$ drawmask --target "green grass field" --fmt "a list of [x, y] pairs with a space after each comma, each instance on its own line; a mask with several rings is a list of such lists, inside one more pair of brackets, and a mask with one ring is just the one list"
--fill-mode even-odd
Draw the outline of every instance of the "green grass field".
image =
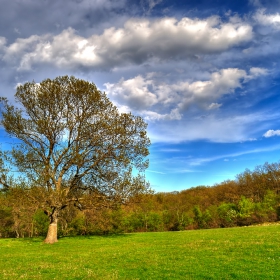
[[280, 225], [267, 226], [203, 230], [178, 232], [148, 233], [127, 234], [103, 237], [77, 237], [61, 238], [58, 243], [51, 245], [44, 244], [40, 238], [28, 239], [0, 239], [0, 279], [280, 279]]

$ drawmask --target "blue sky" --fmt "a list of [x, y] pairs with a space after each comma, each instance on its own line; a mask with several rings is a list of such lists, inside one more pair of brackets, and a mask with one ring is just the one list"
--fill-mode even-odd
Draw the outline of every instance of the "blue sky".
[[[251, 169], [266, 162], [278, 162], [280, 152], [280, 99], [279, 95], [280, 85], [280, 0], [274, 0], [215, 0], [177, 1], [161, 0], [121, 1], [105, 0], [23, 0], [19, 1], [1, 0], [0, 21], [0, 95], [12, 100], [17, 85], [32, 80], [39, 82], [43, 79], [67, 74], [94, 82], [101, 90], [105, 91], [121, 112], [131, 112], [144, 118], [148, 124], [148, 131], [152, 144], [150, 151], [150, 167], [145, 174], [155, 191], [177, 191], [201, 185], [211, 185], [233, 178], [247, 168]], [[1, 130], [2, 147], [8, 147], [9, 140]]]

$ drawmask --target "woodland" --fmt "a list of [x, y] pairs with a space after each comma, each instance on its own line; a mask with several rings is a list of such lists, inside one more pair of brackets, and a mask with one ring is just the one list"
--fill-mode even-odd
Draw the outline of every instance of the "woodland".
[[[257, 167], [253, 170], [246, 169], [243, 173], [238, 174], [235, 180], [230, 180], [211, 186], [199, 186], [178, 192], [160, 193], [149, 193], [132, 196], [126, 203], [118, 205], [92, 208], [83, 210], [73, 206], [69, 206], [61, 213], [58, 231], [58, 236], [97, 235], [137, 232], [172, 231], [232, 227], [277, 222], [280, 218], [280, 162], [276, 163], [266, 163]], [[48, 218], [41, 209], [26, 196], [23, 187], [19, 185], [6, 190], [2, 189], [0, 196], [0, 234], [2, 238], [11, 237], [30, 237], [46, 235], [49, 223]]]

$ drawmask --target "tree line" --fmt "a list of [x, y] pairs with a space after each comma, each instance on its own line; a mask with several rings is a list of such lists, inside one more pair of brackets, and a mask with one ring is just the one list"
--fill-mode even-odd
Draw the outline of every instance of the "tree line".
[[[252, 171], [248, 169], [237, 175], [235, 180], [229, 180], [213, 186], [200, 186], [178, 192], [150, 193], [132, 196], [126, 203], [113, 206], [79, 209], [73, 206], [69, 207], [62, 212], [58, 229], [58, 235], [63, 236], [138, 232], [157, 231], [173, 231], [241, 226], [245, 226], [268, 222], [277, 222], [280, 218], [280, 163], [265, 163], [264, 165], [258, 166]], [[0, 197], [0, 237], [29, 237], [43, 235], [47, 233], [49, 221], [42, 209], [27, 196], [23, 186], [18, 185], [6, 190], [2, 190]]]

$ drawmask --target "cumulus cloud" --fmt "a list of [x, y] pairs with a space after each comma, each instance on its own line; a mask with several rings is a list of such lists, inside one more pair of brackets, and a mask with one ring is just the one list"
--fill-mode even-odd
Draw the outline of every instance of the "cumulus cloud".
[[141, 110], [148, 107], [152, 106], [157, 102], [157, 98], [156, 94], [152, 93], [151, 89], [153, 86], [153, 81], [149, 79], [145, 79], [139, 75], [134, 78], [126, 80], [122, 79], [116, 84], [112, 84], [108, 83], [105, 84], [107, 91], [113, 98], [117, 98], [120, 103], [124, 103], [132, 109]]
[[217, 102], [223, 95], [232, 93], [238, 88], [248, 81], [261, 75], [265, 75], [267, 71], [261, 68], [251, 68], [248, 75], [245, 70], [234, 68], [229, 68], [215, 72], [210, 75], [208, 80], [191, 82], [187, 81], [179, 81], [175, 83], [168, 84], [162, 81], [163, 77], [160, 77], [154, 73], [147, 74], [146, 77], [139, 75], [133, 78], [126, 80], [122, 78], [118, 83], [105, 83], [106, 91], [109, 96], [118, 105], [125, 106], [128, 111], [130, 110], [141, 114], [149, 120], [180, 120], [182, 116], [190, 107], [195, 106], [205, 110], [214, 110], [220, 108], [223, 104]]
[[110, 69], [120, 66], [130, 64], [140, 64], [152, 60], [166, 60], [180, 58], [187, 58], [194, 55], [201, 54], [208, 54], [222, 52], [234, 46], [237, 46], [250, 40], [253, 35], [251, 26], [243, 22], [231, 22], [225, 23], [220, 21], [219, 17], [212, 17], [205, 19], [193, 19], [184, 17], [180, 20], [173, 18], [166, 18], [153, 20], [143, 19], [132, 19], [127, 21], [122, 28], [117, 28], [113, 27], [105, 29], [102, 34], [85, 37], [78, 35], [73, 28], [66, 29], [57, 35], [47, 34], [39, 36], [33, 35], [27, 38], [18, 39], [10, 45], [6, 46], [5, 62], [12, 62], [18, 65], [19, 70], [31, 69], [33, 65], [40, 63], [49, 63], [60, 68], [89, 67], [97, 69]]
[[225, 94], [231, 93], [237, 88], [241, 88], [241, 79], [244, 79], [247, 75], [245, 70], [234, 68], [227, 69], [222, 69], [221, 71], [212, 73], [210, 79], [206, 81], [197, 81], [192, 83], [184, 82], [174, 86], [174, 89], [185, 93], [182, 100], [178, 106], [183, 109], [187, 109], [191, 104], [196, 104], [201, 107], [206, 108], [211, 108], [212, 101], [216, 100], [220, 97]]
[[264, 134], [262, 135], [267, 138], [275, 136], [280, 136], [280, 130], [269, 130]]

